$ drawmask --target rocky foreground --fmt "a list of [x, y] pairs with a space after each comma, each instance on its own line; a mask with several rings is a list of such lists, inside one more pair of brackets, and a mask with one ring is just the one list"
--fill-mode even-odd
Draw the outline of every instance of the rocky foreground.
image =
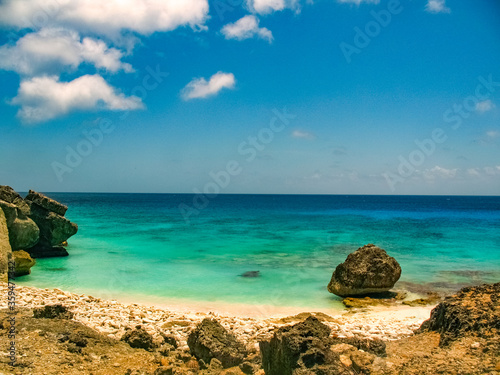
[[[16, 366], [9, 366], [9, 317], [7, 309], [0, 310], [1, 333], [0, 338], [0, 374], [208, 374], [265, 374], [269, 375], [334, 374], [500, 374], [500, 283], [464, 289], [440, 304], [430, 313], [430, 308], [396, 307], [406, 309], [406, 314], [392, 314], [394, 307], [370, 312], [345, 313], [335, 316], [318, 313], [306, 313], [284, 318], [246, 318], [200, 313], [188, 313], [138, 305], [125, 305], [115, 302], [61, 291], [22, 287], [16, 288]], [[7, 283], [0, 285], [1, 296], [7, 296]], [[428, 322], [416, 315], [426, 309]], [[408, 315], [408, 311], [415, 312], [415, 316]]]

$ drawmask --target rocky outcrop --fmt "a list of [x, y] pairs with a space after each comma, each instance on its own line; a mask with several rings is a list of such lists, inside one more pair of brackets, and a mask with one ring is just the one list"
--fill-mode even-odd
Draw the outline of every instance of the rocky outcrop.
[[39, 239], [39, 229], [33, 220], [29, 218], [30, 210], [29, 206], [18, 193], [8, 186], [0, 186], [0, 207], [4, 212], [7, 219], [7, 224], [9, 232], [9, 238], [11, 246], [14, 251], [31, 247], [35, 245]]
[[244, 346], [216, 320], [205, 318], [189, 335], [187, 342], [193, 356], [207, 364], [214, 358], [221, 362], [222, 366], [226, 368], [237, 366], [242, 363], [246, 353]]
[[459, 338], [469, 335], [476, 336], [488, 339], [500, 336], [500, 283], [499, 283], [464, 288], [454, 295], [447, 298], [432, 310], [430, 318], [422, 324], [420, 331], [435, 331], [440, 333], [440, 346], [444, 346]]
[[310, 316], [304, 321], [291, 326], [282, 327], [277, 330], [270, 341], [261, 341], [259, 344], [262, 356], [262, 363], [266, 375], [288, 375], [311, 374], [352, 374], [341, 361], [339, 355], [330, 349], [330, 328], [319, 321], [316, 317]]
[[328, 285], [328, 291], [342, 297], [386, 292], [390, 290], [398, 280], [401, 274], [401, 268], [398, 262], [394, 258], [389, 256], [384, 250], [372, 244], [368, 244], [349, 254], [345, 262], [337, 266]]
[[8, 264], [11, 257], [11, 248], [9, 240], [7, 225], [7, 220], [3, 211], [0, 208], [0, 281], [4, 282], [8, 282], [9, 265]]
[[33, 314], [34, 318], [41, 319], [41, 318], [50, 319], [72, 319], [74, 315], [66, 306], [59, 304], [52, 305], [47, 305], [43, 307], [35, 308], [33, 310]]
[[4, 213], [6, 218], [10, 243], [12, 250], [24, 250], [35, 258], [61, 256], [68, 256], [66, 249], [62, 245], [70, 237], [77, 233], [78, 228], [76, 224], [72, 223], [64, 217], [68, 207], [35, 191], [30, 190], [25, 200], [9, 186], [0, 186], [0, 208]]
[[36, 263], [27, 252], [22, 250], [12, 252], [12, 258], [15, 263], [15, 276], [22, 276], [27, 275], [31, 273], [31, 269]]

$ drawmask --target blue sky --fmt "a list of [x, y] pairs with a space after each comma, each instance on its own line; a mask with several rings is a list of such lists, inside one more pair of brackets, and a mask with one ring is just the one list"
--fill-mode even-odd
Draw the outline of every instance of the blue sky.
[[477, 2], [426, 0], [401, 1], [323, 0], [183, 0], [131, 0], [126, 7], [121, 1], [45, 0], [5, 0], [0, 3], [0, 111], [0, 182], [19, 190], [62, 191], [187, 193], [215, 189], [221, 193], [381, 194], [460, 194], [499, 195], [500, 185], [500, 4], [495, 0]]

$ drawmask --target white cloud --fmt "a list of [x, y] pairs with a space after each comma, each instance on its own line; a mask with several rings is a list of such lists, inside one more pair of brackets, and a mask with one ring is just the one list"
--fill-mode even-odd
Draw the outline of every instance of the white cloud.
[[477, 103], [475, 107], [476, 111], [480, 113], [484, 113], [489, 111], [493, 109], [495, 106], [494, 104], [490, 99], [483, 101]]
[[122, 52], [114, 48], [110, 48], [102, 41], [86, 37], [82, 41], [76, 32], [58, 28], [56, 29], [43, 29], [38, 32], [28, 34], [18, 40], [16, 44], [10, 46], [6, 45], [0, 46], [0, 69], [11, 70], [24, 75], [51, 74], [58, 72], [66, 66], [77, 68], [82, 62], [87, 62], [111, 72], [122, 70], [128, 72], [132, 71], [131, 65], [121, 62]]
[[198, 98], [204, 98], [215, 95], [224, 88], [232, 89], [235, 85], [235, 78], [232, 73], [228, 73], [218, 72], [211, 77], [208, 82], [205, 78], [198, 78], [194, 79], [189, 83], [186, 86], [182, 91], [182, 97], [187, 100]]
[[99, 75], [85, 75], [69, 82], [60, 82], [57, 77], [37, 77], [22, 81], [16, 97], [10, 103], [21, 107], [17, 115], [27, 123], [35, 123], [52, 119], [68, 113], [74, 110], [106, 109], [111, 110], [131, 110], [143, 108], [143, 102], [137, 97], [133, 96], [127, 97], [112, 87]]
[[315, 138], [314, 134], [313, 134], [309, 132], [298, 130], [294, 130], [292, 133], [292, 137], [296, 138], [305, 139], [313, 139]]
[[480, 176], [480, 173], [478, 169], [476, 168], [469, 168], [468, 170], [467, 168], [467, 173], [471, 176], [476, 177]]
[[421, 174], [424, 178], [425, 179], [429, 181], [433, 181], [437, 178], [449, 179], [453, 178], [457, 175], [458, 169], [456, 168], [452, 169], [448, 169], [443, 167], [437, 166], [435, 166], [435, 167], [421, 171], [417, 171], [417, 174]]
[[259, 20], [253, 15], [247, 15], [234, 23], [225, 25], [222, 29], [221, 32], [225, 35], [226, 39], [233, 39], [242, 40], [251, 38], [255, 36], [264, 39], [271, 43], [273, 39], [272, 33], [268, 28], [259, 28]]
[[286, 8], [285, 0], [247, 0], [247, 5], [251, 11], [261, 14], [265, 14], [270, 13], [274, 11], [280, 11]]
[[5, 0], [0, 5], [0, 24], [22, 28], [38, 28], [52, 26], [68, 27], [76, 30], [111, 35], [119, 34], [123, 30], [130, 30], [145, 35], [158, 31], [169, 31], [181, 26], [202, 27], [208, 16], [209, 7], [208, 0], [111, 0], [105, 1], [99, 0]]
[[359, 6], [361, 3], [374, 4], [379, 4], [380, 2], [380, 0], [338, 0], [338, 2], [343, 3], [347, 3], [354, 4]]
[[446, 7], [445, 0], [428, 0], [427, 4], [425, 8], [427, 12], [434, 13], [450, 13], [450, 8]]

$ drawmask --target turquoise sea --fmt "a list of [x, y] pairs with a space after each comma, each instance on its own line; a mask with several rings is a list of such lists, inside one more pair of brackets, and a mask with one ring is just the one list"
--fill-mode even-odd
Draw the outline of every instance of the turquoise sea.
[[[51, 197], [69, 206], [67, 217], [79, 225], [79, 233], [69, 240], [69, 257], [39, 259], [31, 274], [17, 279], [18, 284], [60, 289], [110, 298], [159, 302], [175, 299], [181, 300], [320, 308], [338, 307], [340, 299], [327, 292], [326, 287], [337, 264], [343, 261], [349, 253], [368, 243], [373, 243], [383, 248], [400, 262], [403, 272], [399, 283], [406, 288], [456, 289], [463, 285], [500, 281], [500, 197], [416, 196], [274, 195], [220, 195], [209, 200], [208, 206], [191, 216], [189, 225], [179, 211], [179, 204], [193, 205], [194, 194], [100, 194], [46, 193]], [[246, 278], [239, 276], [248, 271], [260, 271], [260, 278]]]

